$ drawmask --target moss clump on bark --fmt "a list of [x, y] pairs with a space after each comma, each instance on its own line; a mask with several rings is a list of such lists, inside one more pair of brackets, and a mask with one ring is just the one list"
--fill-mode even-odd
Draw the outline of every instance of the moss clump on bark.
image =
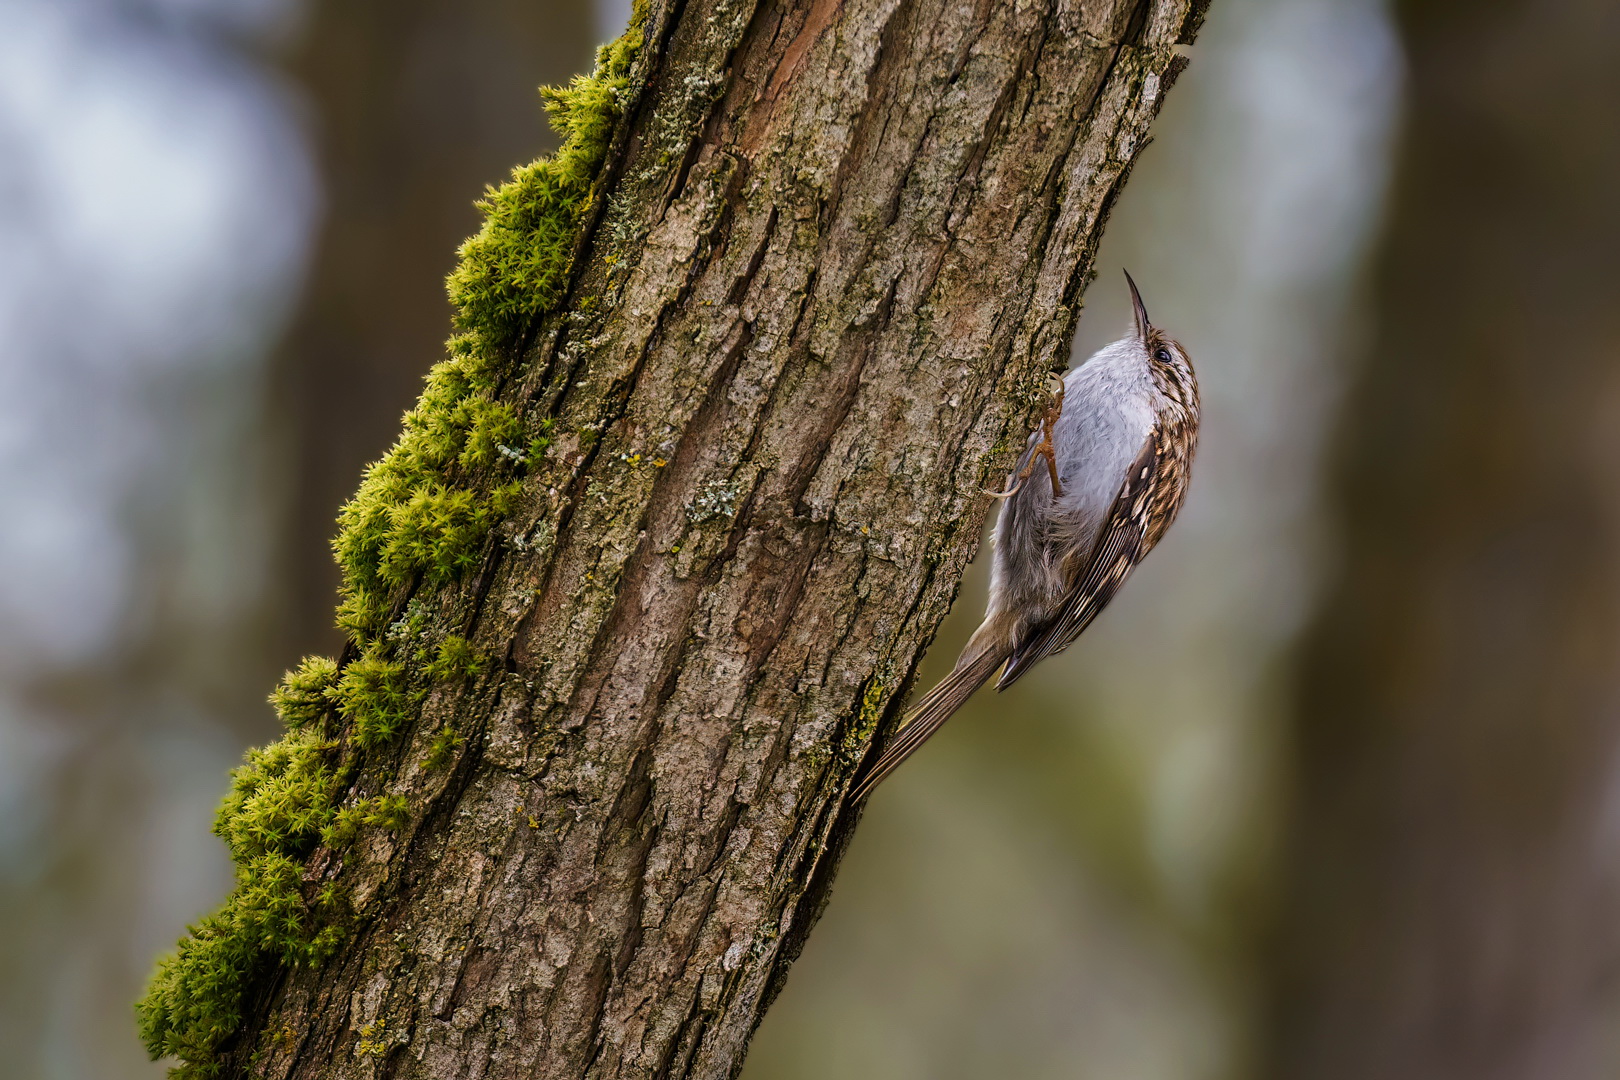
[[321, 832], [321, 843], [338, 850], [353, 843], [362, 827], [367, 826], [389, 829], [401, 829], [408, 821], [409, 803], [402, 795], [381, 795], [338, 810], [331, 818], [331, 823]]
[[465, 738], [452, 726], [447, 725], [436, 732], [429, 746], [428, 754], [424, 763], [429, 770], [439, 770], [448, 766], [459, 748], [465, 743]]
[[598, 51], [596, 71], [561, 88], [543, 90], [548, 113], [565, 142], [555, 155], [515, 170], [512, 179], [480, 200], [484, 226], [461, 247], [459, 265], [447, 280], [459, 332], [448, 343], [449, 356], [432, 370], [420, 402], [405, 416], [403, 433], [393, 448], [368, 470], [355, 497], [341, 510], [335, 552], [345, 574], [339, 623], [359, 642], [381, 633], [401, 593], [420, 582], [433, 586], [454, 582], [477, 564], [490, 528], [509, 513], [522, 485], [517, 479], [500, 480], [500, 471], [521, 469], [533, 457], [519, 450], [523, 426], [511, 407], [492, 398], [500, 368], [519, 348], [531, 325], [562, 299], [579, 230], [590, 207], [593, 188], [629, 87], [630, 66], [640, 47], [642, 11], [638, 8], [629, 31]]
[[231, 788], [217, 812], [213, 831], [224, 840], [236, 864], [236, 885], [221, 909], [192, 926], [175, 953], [164, 958], [137, 1010], [143, 1042], [153, 1057], [172, 1056], [182, 1061], [173, 1074], [187, 1079], [217, 1075], [216, 1048], [237, 1028], [253, 976], [268, 965], [319, 962], [342, 940], [342, 906], [330, 885], [311, 897], [304, 883], [304, 861], [330, 823], [340, 783], [335, 768], [338, 743], [323, 733], [324, 724], [312, 718], [313, 700], [323, 699], [337, 670], [332, 662], [313, 658], [288, 676], [272, 697], [290, 730], [279, 742], [249, 752], [244, 763], [233, 771]]
[[337, 666], [335, 661], [325, 657], [312, 656], [304, 658], [299, 668], [288, 673], [271, 695], [269, 701], [289, 731], [297, 732], [320, 722], [331, 709], [330, 691], [337, 679]]
[[224, 840], [238, 865], [264, 854], [304, 855], [313, 847], [332, 812], [332, 800], [336, 793], [336, 779], [329, 761], [336, 744], [306, 730], [295, 732], [263, 748], [250, 750], [244, 763], [232, 772], [232, 786], [216, 814], [214, 831]]
[[424, 669], [426, 676], [437, 682], [449, 682], [457, 679], [476, 677], [484, 670], [483, 659], [466, 639], [458, 635], [451, 634], [444, 637]]
[[[555, 308], [565, 292], [575, 243], [629, 87], [630, 66], [641, 45], [642, 8], [639, 2], [626, 35], [599, 50], [595, 73], [543, 92], [547, 110], [565, 142], [557, 154], [516, 170], [512, 179], [478, 203], [486, 218], [480, 232], [464, 244], [448, 286], [458, 312], [446, 359], [434, 367], [395, 447], [366, 471], [358, 492], [340, 513], [335, 553], [344, 574], [338, 620], [354, 644], [354, 658], [341, 667], [329, 658], [308, 657], [270, 696], [288, 732], [279, 742], [248, 753], [214, 822], [236, 862], [236, 885], [219, 910], [198, 922], [158, 967], [137, 1010], [143, 1042], [152, 1056], [179, 1059], [171, 1077], [201, 1080], [221, 1074], [220, 1048], [238, 1030], [252, 986], [277, 965], [320, 963], [343, 938], [347, 911], [336, 886], [306, 883], [306, 860], [318, 844], [345, 847], [363, 827], [401, 828], [410, 810], [403, 796], [383, 794], [340, 807], [360, 755], [397, 737], [414, 717], [423, 682], [477, 675], [482, 661], [467, 641], [453, 634], [416, 656], [399, 640], [426, 630], [427, 618], [409, 618], [405, 633], [391, 633], [390, 620], [413, 590], [453, 585], [479, 564], [490, 529], [510, 513], [521, 487], [520, 471], [538, 458], [534, 442], [523, 452], [523, 423], [510, 405], [494, 400], [498, 372], [517, 355], [534, 320]], [[463, 738], [447, 725], [433, 741], [430, 764], [441, 767]]]
[[630, 66], [641, 45], [642, 10], [638, 2], [627, 34], [598, 51], [596, 71], [576, 78], [566, 87], [542, 90], [548, 114], [565, 143], [554, 156], [517, 169], [509, 183], [489, 191], [478, 205], [486, 217], [480, 232], [461, 246], [459, 264], [448, 281], [458, 327], [498, 343], [518, 340], [538, 316], [554, 309], [566, 289], [572, 252], [582, 220], [590, 208], [592, 190], [629, 88]]
[[342, 508], [334, 551], [344, 574], [338, 622], [357, 643], [382, 635], [401, 595], [418, 583], [433, 587], [454, 582], [477, 564], [490, 528], [510, 511], [521, 482], [498, 477], [502, 467], [515, 468], [496, 448], [519, 440], [519, 422], [508, 406], [489, 400], [495, 384], [495, 360], [474, 335], [462, 334], [450, 339], [450, 357], [433, 368], [420, 402], [405, 416], [403, 433], [389, 453], [367, 469], [357, 494]]
[[372, 642], [359, 657], [345, 666], [340, 679], [333, 691], [340, 713], [351, 721], [350, 736], [361, 749], [371, 749], [389, 742], [409, 719], [411, 702], [404, 663], [388, 658], [386, 642]]
[[[302, 886], [303, 860], [271, 852], [238, 864], [238, 883], [224, 907], [192, 926], [176, 952], [162, 962], [138, 1008], [143, 1040], [152, 1056], [174, 1056], [182, 1061], [170, 1074], [188, 1080], [214, 1077], [222, 1072], [216, 1049], [242, 1022], [242, 1009], [251, 980], [268, 963], [297, 964], [323, 961], [341, 940], [342, 930], [331, 909], [341, 907], [328, 889], [313, 903], [306, 901]], [[315, 919], [329, 920], [316, 930]]]

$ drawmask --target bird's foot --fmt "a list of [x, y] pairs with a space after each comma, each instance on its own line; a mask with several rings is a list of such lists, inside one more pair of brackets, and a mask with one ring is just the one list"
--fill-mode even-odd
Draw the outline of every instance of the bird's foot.
[[1041, 440], [1035, 445], [1027, 463], [1017, 475], [1013, 484], [1005, 491], [984, 490], [984, 495], [1003, 500], [1017, 494], [1041, 461], [1045, 461], [1054, 496], [1060, 498], [1063, 494], [1055, 456], [1054, 435], [1056, 422], [1060, 418], [1064, 399], [1065, 386], [1062, 380], [1054, 376], [1056, 384], [1052, 400], [1044, 413], [1040, 424]]

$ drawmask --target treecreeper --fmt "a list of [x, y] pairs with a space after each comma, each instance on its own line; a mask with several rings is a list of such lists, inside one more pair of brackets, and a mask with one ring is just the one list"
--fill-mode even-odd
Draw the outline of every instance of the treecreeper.
[[852, 797], [862, 799], [934, 734], [999, 668], [998, 690], [1006, 689], [1038, 662], [1065, 649], [1088, 627], [1172, 524], [1186, 496], [1199, 428], [1199, 396], [1195, 374], [1185, 348], [1151, 323], [1138, 289], [1127, 273], [1134, 311], [1133, 332], [1096, 352], [1064, 378], [1052, 404], [1021, 459], [1021, 467], [1006, 491], [989, 493], [1003, 501], [993, 535], [992, 575], [986, 614], [949, 674], [919, 700], [906, 717], [898, 733], [858, 779]]

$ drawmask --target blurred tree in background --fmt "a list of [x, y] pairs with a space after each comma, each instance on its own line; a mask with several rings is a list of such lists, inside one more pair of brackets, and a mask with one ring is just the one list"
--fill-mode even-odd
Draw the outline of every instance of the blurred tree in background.
[[1620, 1066], [1620, 798], [1620, 388], [1620, 125], [1620, 8], [1603, 0], [1432, 2], [1403, 3], [1398, 13], [1411, 64], [1406, 123], [1374, 291], [1375, 329], [1342, 426], [1336, 519], [1343, 536], [1342, 567], [1305, 647], [1294, 735], [1299, 750], [1275, 991], [1273, 1076], [1295, 1080], [1614, 1077]]

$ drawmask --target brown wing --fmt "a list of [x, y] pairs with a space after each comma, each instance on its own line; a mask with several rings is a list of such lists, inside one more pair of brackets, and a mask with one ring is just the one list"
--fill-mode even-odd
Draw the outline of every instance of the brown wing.
[[1110, 601], [1134, 568], [1162, 535], [1180, 504], [1184, 480], [1184, 455], [1173, 432], [1156, 427], [1132, 465], [1102, 527], [1088, 561], [1054, 615], [1017, 645], [997, 684], [997, 690], [1005, 689], [1041, 660], [1068, 648]]

